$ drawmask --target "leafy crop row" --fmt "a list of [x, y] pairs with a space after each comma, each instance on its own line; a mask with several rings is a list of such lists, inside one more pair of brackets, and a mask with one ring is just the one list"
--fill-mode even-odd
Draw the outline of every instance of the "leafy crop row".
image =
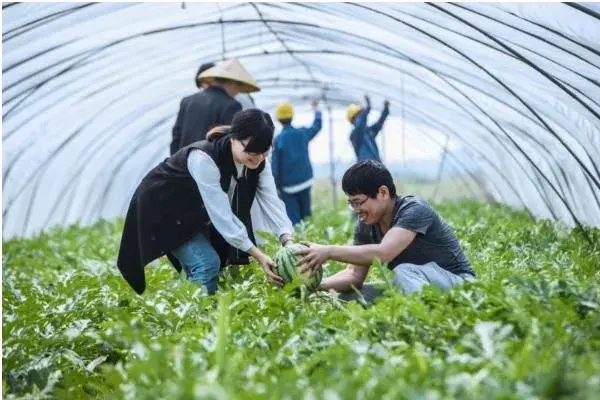
[[[596, 245], [589, 245], [578, 232], [547, 221], [534, 221], [525, 214], [501, 206], [466, 201], [436, 206], [454, 228], [480, 279], [444, 294], [429, 287], [420, 294], [405, 297], [390, 290], [371, 307], [341, 301], [327, 293], [297, 295], [268, 285], [258, 265], [225, 270], [217, 296], [207, 297], [179, 275], [162, 259], [147, 267], [148, 291], [137, 297], [120, 276], [115, 265], [122, 224], [103, 221], [91, 227], [56, 229], [31, 239], [3, 242], [3, 394], [5, 398], [72, 398], [182, 399], [197, 398], [240, 399], [263, 398], [391, 399], [408, 398], [597, 398], [600, 388], [600, 231], [590, 231]], [[298, 229], [298, 237], [319, 242], [347, 243], [353, 231], [346, 208], [316, 210], [311, 222]], [[382, 279], [383, 269], [374, 268], [368, 279]], [[342, 266], [332, 262], [324, 272], [327, 276]], [[277, 248], [272, 240], [266, 245], [271, 253]]]

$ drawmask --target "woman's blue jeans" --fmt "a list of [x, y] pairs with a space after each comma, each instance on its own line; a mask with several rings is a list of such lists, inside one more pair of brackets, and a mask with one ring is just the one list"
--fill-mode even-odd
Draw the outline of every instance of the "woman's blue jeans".
[[173, 252], [181, 264], [188, 278], [194, 283], [200, 286], [202, 285], [206, 287], [209, 294], [214, 294], [217, 288], [218, 278], [220, 267], [220, 259], [217, 253], [204, 233], [200, 232], [196, 236]]

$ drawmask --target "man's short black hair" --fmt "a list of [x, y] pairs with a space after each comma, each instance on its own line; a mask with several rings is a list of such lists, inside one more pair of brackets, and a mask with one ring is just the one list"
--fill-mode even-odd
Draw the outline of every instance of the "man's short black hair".
[[201, 65], [200, 66], [195, 76], [195, 83], [198, 88], [201, 88], [201, 83], [199, 79], [199, 75], [203, 72], [215, 66], [215, 63], [213, 62], [207, 62], [209, 63], [204, 63]]
[[396, 197], [396, 188], [389, 170], [380, 162], [372, 160], [366, 160], [357, 163], [350, 167], [344, 174], [342, 181], [342, 188], [345, 193], [350, 196], [361, 194], [367, 195], [368, 197], [375, 198], [377, 194], [379, 187], [383, 186], [387, 186], [391, 197]]

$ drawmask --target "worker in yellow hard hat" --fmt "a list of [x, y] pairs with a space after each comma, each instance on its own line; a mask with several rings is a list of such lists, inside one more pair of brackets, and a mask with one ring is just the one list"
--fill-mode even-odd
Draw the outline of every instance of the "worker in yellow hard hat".
[[292, 105], [288, 102], [284, 102], [284, 103], [279, 104], [276, 109], [276, 119], [280, 121], [280, 123], [284, 123], [289, 124], [291, 121], [293, 117], [293, 109]]
[[367, 119], [371, 106], [369, 96], [365, 94], [365, 107], [355, 104], [351, 104], [347, 110], [347, 117], [349, 121], [353, 126], [350, 136], [351, 142], [358, 160], [358, 161], [369, 160], [381, 161], [378, 148], [375, 139], [377, 135], [381, 130], [385, 121], [389, 114], [389, 101], [385, 100], [382, 112], [377, 122], [369, 127], [367, 124]]
[[276, 186], [285, 205], [288, 216], [294, 225], [311, 215], [311, 188], [313, 181], [313, 171], [309, 155], [309, 142], [316, 137], [322, 126], [322, 116], [318, 108], [318, 102], [315, 98], [312, 102], [312, 108], [314, 112], [314, 121], [310, 127], [295, 127], [291, 125], [294, 115], [294, 109], [288, 101], [278, 105], [275, 112], [276, 119], [282, 124], [281, 133], [275, 138], [272, 153], [272, 169]]
[[359, 112], [363, 110], [362, 106], [358, 104], [351, 104], [350, 106], [349, 104], [347, 111], [347, 115], [348, 121], [352, 123], [354, 119]]

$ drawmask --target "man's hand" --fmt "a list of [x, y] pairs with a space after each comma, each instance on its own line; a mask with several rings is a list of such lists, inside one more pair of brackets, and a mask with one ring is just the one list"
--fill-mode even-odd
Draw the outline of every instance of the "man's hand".
[[370, 108], [371, 102], [370, 104], [370, 99], [369, 95], [365, 95], [364, 97], [366, 106], [368, 108]]
[[329, 246], [303, 242], [303, 244], [310, 247], [306, 248], [303, 248], [296, 251], [294, 254], [304, 256], [296, 264], [300, 267], [298, 272], [303, 273], [310, 271], [313, 275], [317, 269], [322, 267], [322, 264], [328, 260], [330, 255], [330, 250]]
[[319, 102], [317, 98], [313, 99], [311, 104], [313, 111], [317, 111], [318, 106]]
[[386, 99], [384, 102], [384, 107], [385, 109], [389, 109], [390, 102]]

